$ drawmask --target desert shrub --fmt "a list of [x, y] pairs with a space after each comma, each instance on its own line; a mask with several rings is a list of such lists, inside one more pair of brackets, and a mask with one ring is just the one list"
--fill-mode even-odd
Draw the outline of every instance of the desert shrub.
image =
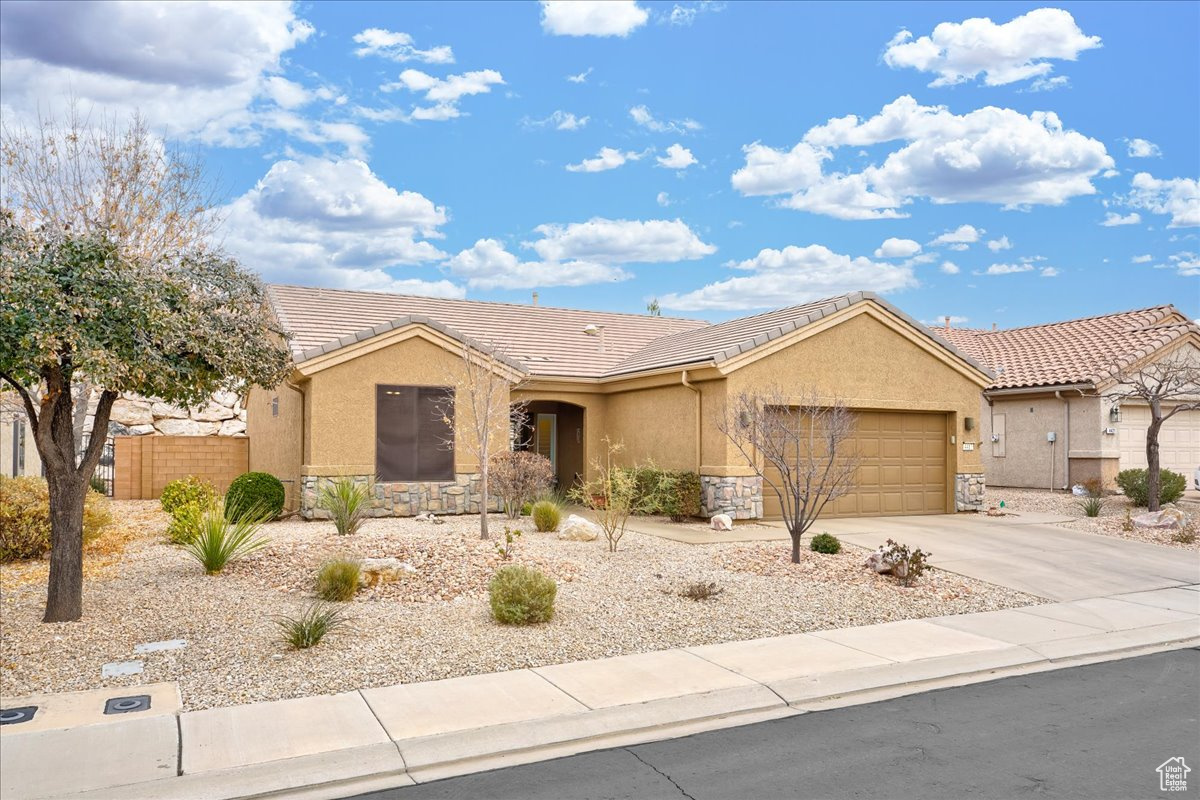
[[714, 582], [697, 581], [688, 584], [679, 592], [680, 596], [695, 601], [703, 601], [714, 597], [720, 594], [724, 590]]
[[[51, 549], [51, 527], [48, 484], [44, 479], [28, 476], [12, 478], [0, 476], [0, 563], [41, 557]], [[90, 490], [85, 495], [83, 519], [83, 538], [86, 545], [100, 536], [113, 522], [106, 496]]]
[[625, 469], [633, 485], [634, 491], [632, 504], [635, 514], [665, 514], [678, 522], [690, 517], [699, 516], [701, 511], [701, 484], [699, 476], [696, 472], [660, 469], [652, 465]]
[[561, 519], [561, 509], [555, 502], [548, 500], [541, 500], [532, 506], [531, 515], [537, 531], [542, 532], [551, 532], [557, 529]]
[[226, 495], [224, 504], [226, 516], [233, 521], [238, 521], [247, 516], [251, 516], [261, 521], [273, 519], [282, 511], [285, 500], [285, 490], [283, 484], [274, 476], [264, 472], [247, 472], [233, 480]]
[[498, 568], [489, 584], [490, 605], [494, 619], [501, 624], [522, 625], [546, 622], [553, 617], [557, 587], [554, 580], [536, 569], [520, 565], [509, 565]]
[[184, 478], [169, 482], [164, 488], [160, 496], [160, 503], [163, 510], [169, 514], [174, 515], [177, 509], [189, 503], [208, 504], [216, 498], [217, 492], [212, 485], [194, 476], [188, 476]]
[[1184, 544], [1194, 544], [1197, 540], [1197, 532], [1195, 523], [1188, 519], [1180, 530], [1173, 532], [1170, 538], [1174, 542]]
[[202, 514], [195, 537], [184, 545], [186, 551], [195, 558], [209, 575], [220, 573], [228, 563], [244, 557], [266, 545], [269, 541], [260, 534], [263, 519], [262, 515], [250, 513], [235, 519], [230, 518], [227, 505], [222, 509], [214, 505]]
[[1090, 498], [1102, 498], [1105, 492], [1103, 481], [1099, 478], [1089, 478], [1081, 483]]
[[502, 500], [506, 514], [511, 520], [520, 517], [524, 505], [531, 502], [540, 494], [548, 489], [553, 479], [553, 469], [549, 460], [540, 454], [528, 451], [504, 451], [491, 458], [489, 473], [489, 489]]
[[351, 535], [357, 533], [366, 518], [371, 499], [372, 489], [369, 484], [355, 481], [346, 477], [339, 477], [327, 483], [321, 488], [317, 501], [317, 506], [331, 514], [338, 535]]
[[520, 529], [512, 529], [507, 526], [504, 528], [502, 541], [496, 543], [495, 546], [497, 553], [503, 560], [509, 560], [515, 551], [517, 541], [521, 535]]
[[838, 554], [841, 550], [841, 545], [840, 541], [836, 536], [826, 533], [819, 533], [810, 539], [810, 550], [824, 554]]
[[201, 501], [193, 501], [177, 506], [172, 513], [172, 518], [167, 530], [167, 537], [170, 542], [177, 544], [186, 544], [192, 541], [198, 535], [204, 514], [216, 508], [222, 508], [220, 498]]
[[1098, 517], [1104, 505], [1103, 499], [1097, 496], [1092, 496], [1078, 502], [1086, 517]]
[[361, 565], [357, 560], [339, 559], [328, 562], [321, 567], [317, 574], [315, 592], [322, 600], [337, 602], [351, 600], [358, 590], [361, 571]]
[[520, 516], [531, 516], [532, 512], [533, 503], [529, 502], [526, 502], [521, 505], [520, 512]]
[[294, 649], [306, 649], [316, 645], [328, 634], [345, 624], [347, 620], [342, 608], [317, 601], [296, 616], [284, 616], [276, 620], [281, 629], [283, 641]]
[[889, 538], [884, 546], [882, 555], [884, 562], [890, 565], [892, 575], [897, 578], [902, 586], [908, 587], [920, 577], [927, 567], [927, 559], [931, 554], [918, 549], [912, 549]]
[[592, 460], [592, 479], [580, 483], [571, 490], [571, 499], [585, 505], [594, 512], [595, 521], [603, 530], [610, 552], [616, 552], [625, 533], [628, 519], [631, 514], [642, 509], [638, 504], [637, 489], [637, 467], [623, 468], [614, 465], [613, 460], [624, 448], [623, 442], [613, 442], [607, 435], [604, 439], [605, 450], [603, 458]]
[[[1135, 506], [1144, 507], [1148, 505], [1149, 494], [1147, 469], [1126, 469], [1117, 474], [1116, 483]], [[1163, 468], [1160, 472], [1160, 489], [1159, 496], [1160, 504], [1174, 502], [1182, 496], [1186, 488], [1185, 476]]]

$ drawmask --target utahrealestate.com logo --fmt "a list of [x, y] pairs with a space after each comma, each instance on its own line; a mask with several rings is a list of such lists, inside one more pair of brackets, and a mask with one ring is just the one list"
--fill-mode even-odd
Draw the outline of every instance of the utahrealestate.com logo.
[[1186, 764], [1182, 757], [1173, 757], [1156, 768], [1160, 779], [1160, 791], [1167, 792], [1179, 792], [1187, 790], [1187, 776], [1191, 769]]

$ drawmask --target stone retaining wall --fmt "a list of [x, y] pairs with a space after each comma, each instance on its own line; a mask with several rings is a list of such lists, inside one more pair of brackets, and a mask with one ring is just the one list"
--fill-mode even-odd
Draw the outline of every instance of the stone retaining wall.
[[955, 475], [955, 510], [959, 512], [970, 511], [984, 511], [984, 503], [985, 477], [983, 473], [960, 473]]
[[703, 514], [708, 517], [718, 514], [727, 514], [734, 519], [760, 519], [763, 515], [763, 482], [759, 476], [731, 477], [707, 476], [701, 475], [701, 494]]
[[[408, 516], [431, 512], [437, 514], [477, 514], [480, 510], [479, 477], [476, 473], [456, 474], [454, 481], [438, 482], [377, 482], [365, 475], [346, 476], [358, 483], [373, 485], [373, 498], [369, 515], [373, 517]], [[308, 519], [327, 519], [329, 514], [317, 507], [318, 494], [322, 486], [332, 481], [332, 477], [306, 475], [301, 477], [301, 515]], [[489, 510], [495, 512], [501, 511], [499, 498], [493, 495], [489, 499]]]

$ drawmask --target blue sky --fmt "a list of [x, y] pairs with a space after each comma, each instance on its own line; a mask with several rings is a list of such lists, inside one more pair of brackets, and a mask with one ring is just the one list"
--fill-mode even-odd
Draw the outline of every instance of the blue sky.
[[1005, 327], [1170, 302], [1200, 318], [1200, 3], [657, 3], [363, 3], [111, 4], [5, 3], [0, 14], [0, 109], [9, 121], [61, 107], [68, 98], [118, 116], [139, 108], [166, 137], [195, 147], [221, 182], [224, 246], [270, 281], [523, 302], [537, 289], [543, 304], [635, 311], [657, 296], [668, 314], [722, 319], [856, 289], [875, 289], [921, 320]]

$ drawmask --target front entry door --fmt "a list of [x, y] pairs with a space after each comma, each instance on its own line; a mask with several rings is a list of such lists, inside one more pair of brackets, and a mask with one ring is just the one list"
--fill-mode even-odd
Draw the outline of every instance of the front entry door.
[[557, 414], [537, 413], [535, 419], [535, 436], [534, 447], [535, 451], [549, 460], [552, 466], [553, 473], [557, 475], [557, 441], [556, 437], [557, 427]]

